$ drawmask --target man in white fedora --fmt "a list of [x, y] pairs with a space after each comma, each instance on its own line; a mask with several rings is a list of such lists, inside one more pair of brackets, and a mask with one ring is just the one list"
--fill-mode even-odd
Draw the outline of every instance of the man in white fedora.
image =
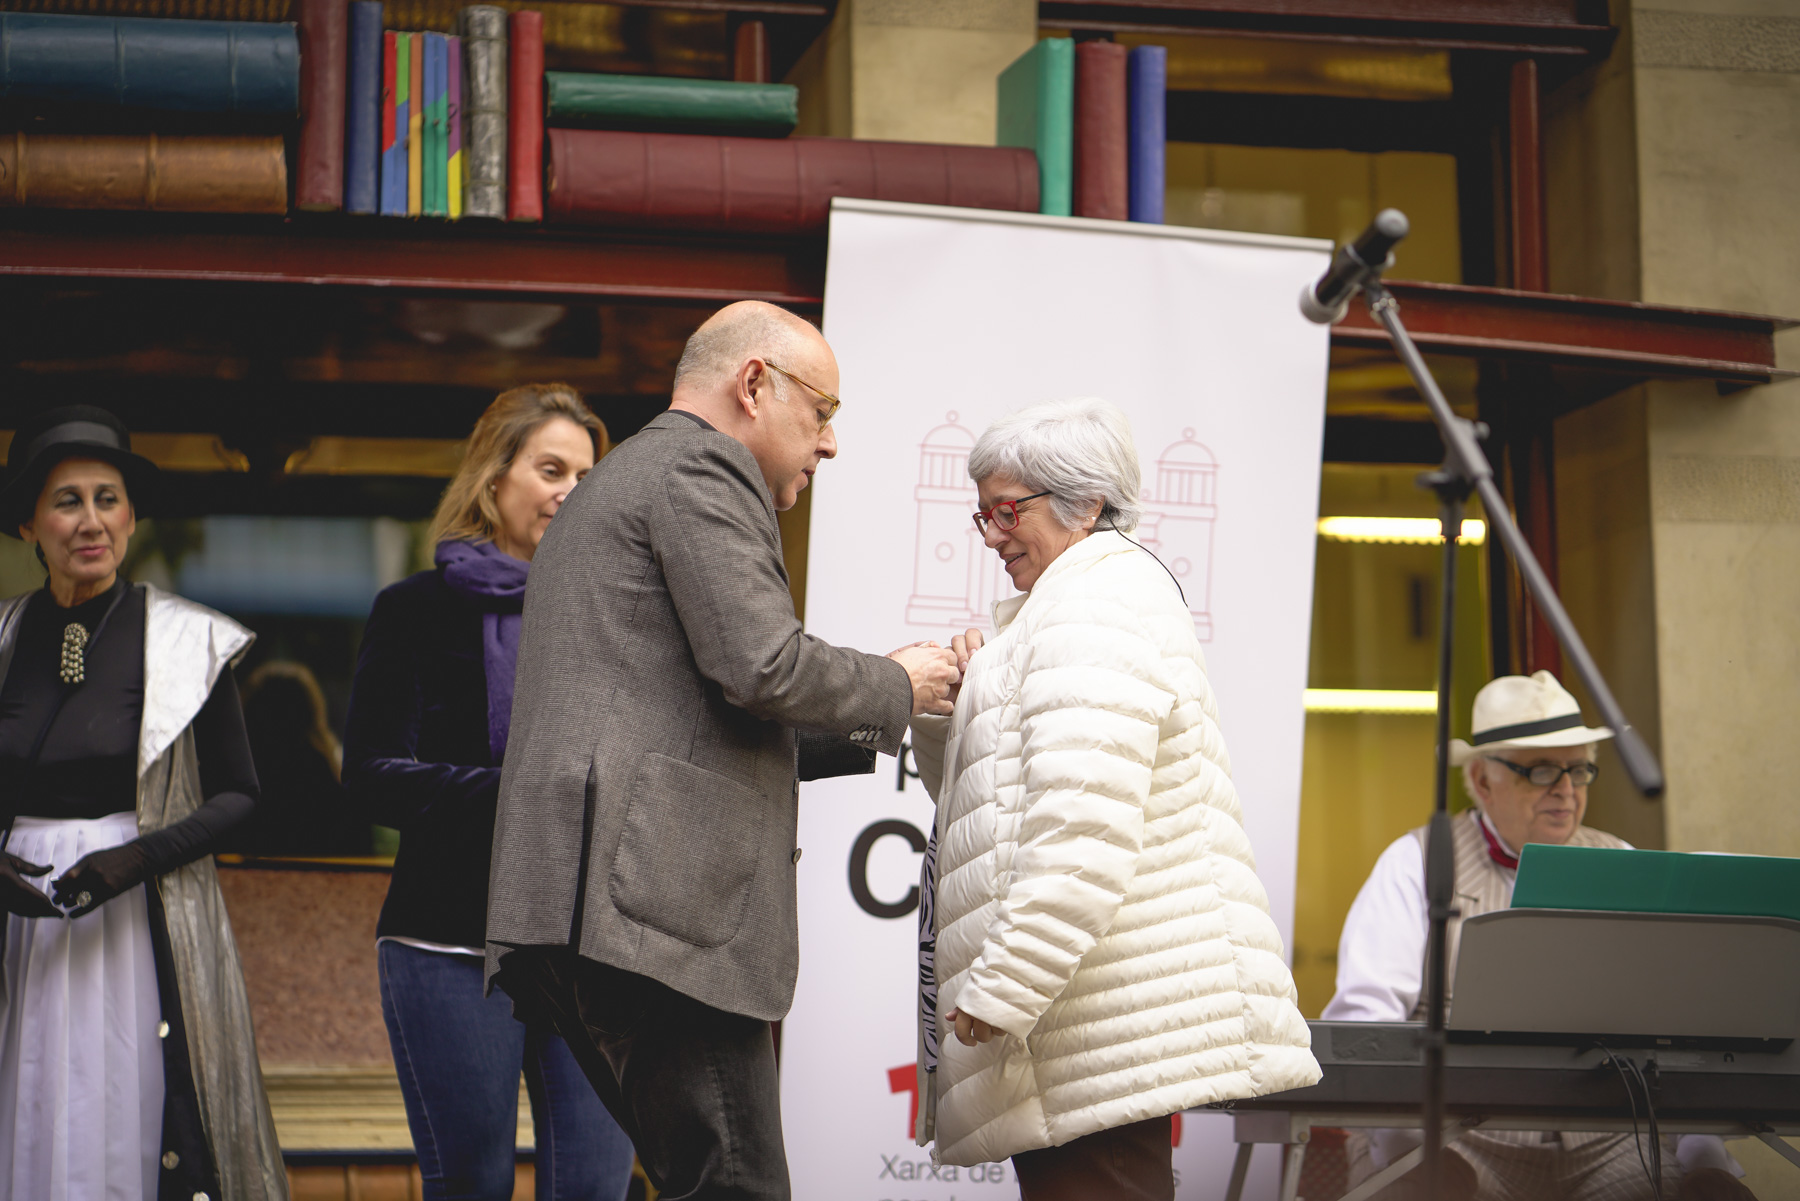
[[[1453, 819], [1455, 915], [1449, 921], [1447, 947], [1449, 979], [1454, 982], [1461, 921], [1510, 906], [1520, 849], [1527, 843], [1626, 848], [1626, 841], [1583, 824], [1599, 741], [1615, 737], [1611, 728], [1586, 726], [1575, 698], [1546, 670], [1530, 676], [1501, 676], [1484, 686], [1474, 700], [1471, 738], [1450, 743], [1451, 766], [1460, 767], [1473, 805]], [[1384, 851], [1350, 909], [1340, 937], [1336, 994], [1321, 1014], [1325, 1020], [1424, 1021], [1423, 977], [1428, 928], [1424, 859], [1426, 826], [1403, 835]], [[1446, 1165], [1452, 1196], [1484, 1201], [1555, 1197], [1575, 1201], [1650, 1201], [1651, 1187], [1632, 1136], [1565, 1132], [1484, 1133], [1477, 1130], [1450, 1144]], [[1681, 1178], [1681, 1198], [1747, 1198], [1753, 1195], [1734, 1178], [1743, 1172], [1716, 1137], [1683, 1136], [1678, 1152], [1665, 1141], [1664, 1179]], [[1419, 1144], [1417, 1130], [1385, 1130], [1349, 1138], [1351, 1182], [1361, 1181]], [[1416, 1171], [1381, 1195], [1408, 1198], [1417, 1192]]]

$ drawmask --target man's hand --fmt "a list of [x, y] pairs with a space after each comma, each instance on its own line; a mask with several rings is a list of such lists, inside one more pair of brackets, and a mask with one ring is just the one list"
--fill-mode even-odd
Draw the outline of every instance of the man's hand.
[[887, 655], [907, 670], [913, 689], [913, 713], [949, 716], [954, 712], [951, 689], [960, 682], [955, 653], [934, 643], [926, 642], [900, 648]]
[[952, 653], [954, 654], [958, 671], [958, 682], [950, 689], [949, 698], [953, 704], [959, 698], [962, 681], [966, 678], [968, 665], [972, 657], [984, 644], [985, 639], [982, 631], [976, 628], [968, 628], [965, 632], [954, 636], [952, 640]]
[[41, 877], [51, 871], [51, 865], [37, 865], [13, 854], [0, 854], [0, 910], [30, 918], [62, 917], [62, 913], [43, 892], [27, 881], [26, 877]]
[[994, 1038], [999, 1032], [986, 1022], [964, 1013], [958, 1009], [952, 1009], [946, 1016], [952, 1020], [956, 1036], [965, 1046], [974, 1046], [980, 1043], [985, 1044]]

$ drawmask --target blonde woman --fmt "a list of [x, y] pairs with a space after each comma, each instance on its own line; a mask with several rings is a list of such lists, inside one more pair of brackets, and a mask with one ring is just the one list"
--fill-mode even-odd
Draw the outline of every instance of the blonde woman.
[[524, 1071], [533, 1107], [539, 1201], [624, 1198], [633, 1152], [559, 1036], [515, 1020], [505, 995], [483, 996], [483, 954], [490, 852], [501, 767], [508, 735], [520, 615], [529, 565], [541, 537], [568, 494], [609, 446], [605, 429], [571, 387], [549, 384], [518, 387], [500, 395], [478, 420], [461, 469], [446, 490], [431, 528], [437, 567], [396, 584], [378, 595], [365, 632], [349, 707], [343, 770], [344, 784], [378, 823], [400, 829], [401, 843], [376, 935], [383, 1007], [427, 1198], [512, 1198], [518, 1081]]

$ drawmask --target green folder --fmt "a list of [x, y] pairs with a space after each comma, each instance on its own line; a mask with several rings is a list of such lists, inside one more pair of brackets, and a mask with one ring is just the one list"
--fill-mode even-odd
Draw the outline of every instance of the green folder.
[[1527, 844], [1522, 853], [1511, 907], [1663, 913], [1778, 917], [1800, 921], [1800, 859], [1743, 855], [1722, 855]]
[[1040, 213], [1067, 217], [1072, 211], [1074, 116], [1075, 45], [1071, 38], [1050, 38], [1041, 40], [1000, 74], [998, 81], [997, 145], [1035, 150], [1040, 172]]
[[761, 84], [680, 78], [549, 71], [545, 73], [547, 124], [553, 127], [577, 127], [742, 136], [786, 137], [797, 125], [797, 87], [784, 84]]

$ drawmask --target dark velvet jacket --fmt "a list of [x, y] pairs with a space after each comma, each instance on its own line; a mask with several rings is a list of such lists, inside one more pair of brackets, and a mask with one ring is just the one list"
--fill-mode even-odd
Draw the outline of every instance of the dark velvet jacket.
[[365, 806], [371, 820], [402, 832], [391, 883], [376, 933], [477, 949], [484, 945], [488, 874], [500, 771], [489, 750], [481, 612], [446, 584], [440, 571], [431, 569], [394, 584], [378, 595], [364, 633], [348, 711], [342, 778], [352, 798]]

